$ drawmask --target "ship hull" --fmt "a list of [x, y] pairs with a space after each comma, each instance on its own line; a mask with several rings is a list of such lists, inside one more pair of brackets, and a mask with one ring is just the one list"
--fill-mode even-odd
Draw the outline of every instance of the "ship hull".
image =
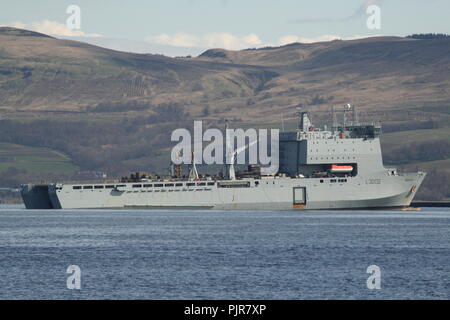
[[167, 187], [155, 188], [133, 187], [133, 183], [123, 184], [121, 190], [111, 189], [73, 189], [85, 185], [63, 184], [54, 184], [48, 185], [48, 194], [38, 193], [50, 200], [51, 206], [32, 207], [33, 203], [45, 203], [45, 200], [26, 203], [27, 208], [38, 209], [107, 209], [146, 208], [205, 209], [240, 210], [315, 210], [346, 209], [391, 208], [405, 207], [409, 206], [425, 176], [425, 173], [411, 173], [402, 175], [363, 178], [359, 177], [349, 177], [345, 179], [335, 179], [323, 178], [311, 179], [299, 178], [295, 179], [287, 178], [248, 180], [250, 186], [243, 188], [220, 188], [216, 182], [213, 186], [186, 186], [186, 182], [180, 187]]

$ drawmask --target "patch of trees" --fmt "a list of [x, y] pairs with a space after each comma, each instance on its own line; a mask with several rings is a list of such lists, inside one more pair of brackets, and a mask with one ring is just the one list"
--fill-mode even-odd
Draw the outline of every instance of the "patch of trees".
[[[124, 161], [137, 158], [152, 157], [163, 148], [171, 146], [170, 135], [176, 128], [188, 126], [188, 118], [183, 108], [177, 105], [162, 105], [156, 108], [154, 115], [119, 121], [101, 121], [95, 122], [75, 121], [38, 120], [27, 123], [8, 120], [0, 120], [0, 141], [38, 147], [45, 147], [61, 151], [69, 155], [73, 162], [85, 170], [103, 170], [111, 173], [122, 172], [127, 169]], [[149, 163], [148, 168], [154, 167], [154, 163]]]
[[86, 108], [86, 112], [103, 113], [114, 113], [118, 112], [141, 111], [145, 111], [150, 110], [155, 112], [155, 116], [152, 117], [157, 121], [173, 121], [173, 116], [177, 117], [180, 115], [185, 116], [184, 106], [178, 103], [166, 103], [155, 105], [147, 102], [137, 101], [128, 101], [126, 102], [110, 102], [100, 103], [94, 106]]
[[154, 109], [154, 114], [133, 119], [132, 121], [132, 125], [135, 126], [149, 124], [153, 124], [171, 122], [178, 122], [185, 121], [190, 116], [186, 112], [184, 106], [178, 103], [166, 103], [158, 105]]
[[0, 204], [4, 203], [11, 204], [11, 203], [18, 204], [22, 203], [21, 197], [19, 192], [4, 191], [0, 191]]
[[450, 35], [446, 34], [438, 33], [426, 33], [422, 34], [415, 34], [409, 35], [405, 38], [420, 39], [439, 39], [450, 38]]
[[210, 110], [209, 106], [205, 106], [202, 111], [202, 116], [209, 116], [210, 114]]
[[425, 142], [414, 142], [393, 150], [384, 153], [383, 156], [385, 163], [390, 164], [403, 164], [417, 162], [424, 162], [428, 161], [441, 160], [450, 158], [450, 141], [446, 140], [435, 140], [437, 141]]
[[383, 125], [382, 129], [383, 133], [387, 133], [413, 130], [432, 129], [439, 128], [439, 125], [436, 121], [430, 120], [429, 121], [411, 122], [392, 124], [394, 123], [389, 123], [383, 124]]
[[8, 168], [8, 169], [0, 173], [0, 188], [18, 188], [21, 184], [26, 183], [36, 183], [54, 181], [58, 181], [68, 180], [70, 177], [66, 175], [56, 174], [41, 173], [31, 172], [25, 170], [14, 168]]
[[434, 169], [429, 171], [422, 185], [417, 192], [416, 199], [423, 200], [442, 200], [450, 198], [450, 173], [443, 171]]
[[130, 101], [128, 102], [110, 102], [100, 103], [94, 106], [89, 107], [85, 110], [89, 112], [106, 113], [122, 112], [133, 111], [141, 111], [151, 109], [152, 105], [147, 103], [135, 101]]
[[26, 173], [26, 171], [17, 169], [15, 168], [8, 168], [6, 171], [0, 172], [0, 187], [7, 188], [16, 188], [21, 184], [18, 179], [18, 175]]
[[323, 97], [317, 94], [310, 100], [309, 105], [320, 105], [331, 101], [335, 98], [333, 96], [327, 97]]
[[227, 57], [226, 53], [219, 49], [211, 49], [202, 53], [199, 57], [203, 57], [218, 58], [223, 58]]

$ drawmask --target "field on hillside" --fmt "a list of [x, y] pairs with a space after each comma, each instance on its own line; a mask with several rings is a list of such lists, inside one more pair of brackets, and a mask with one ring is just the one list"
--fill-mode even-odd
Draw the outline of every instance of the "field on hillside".
[[450, 140], [450, 122], [448, 127], [444, 127], [433, 129], [411, 130], [397, 132], [391, 133], [387, 133], [382, 136], [382, 142], [384, 146], [386, 151], [402, 146], [409, 143], [416, 142], [428, 142], [444, 140]]
[[0, 173], [7, 171], [10, 168], [14, 168], [20, 170], [25, 170], [31, 173], [43, 173], [66, 174], [72, 174], [79, 169], [76, 165], [74, 165], [69, 157], [57, 151], [46, 148], [39, 148], [7, 143], [0, 143]]

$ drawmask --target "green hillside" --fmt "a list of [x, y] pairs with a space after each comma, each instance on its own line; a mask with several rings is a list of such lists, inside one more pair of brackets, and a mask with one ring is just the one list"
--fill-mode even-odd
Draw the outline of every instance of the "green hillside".
[[69, 157], [57, 151], [46, 148], [39, 148], [20, 145], [7, 143], [0, 143], [0, 174], [11, 168], [28, 171], [32, 173], [41, 173], [72, 174], [79, 169], [76, 165], [74, 165]]

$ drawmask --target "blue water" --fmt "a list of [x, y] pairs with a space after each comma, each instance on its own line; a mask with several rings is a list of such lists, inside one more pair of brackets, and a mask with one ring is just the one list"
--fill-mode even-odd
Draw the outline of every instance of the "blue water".
[[[419, 212], [390, 211], [282, 212], [213, 211], [187, 210], [180, 211], [164, 210], [82, 211], [78, 210], [58, 211], [29, 211], [17, 206], [0, 206], [0, 299], [450, 299], [450, 209], [424, 209]], [[81, 270], [81, 290], [68, 290], [66, 284], [68, 265], [78, 265]], [[381, 268], [381, 290], [369, 290], [365, 282], [369, 276], [365, 268], [374, 264]]]

